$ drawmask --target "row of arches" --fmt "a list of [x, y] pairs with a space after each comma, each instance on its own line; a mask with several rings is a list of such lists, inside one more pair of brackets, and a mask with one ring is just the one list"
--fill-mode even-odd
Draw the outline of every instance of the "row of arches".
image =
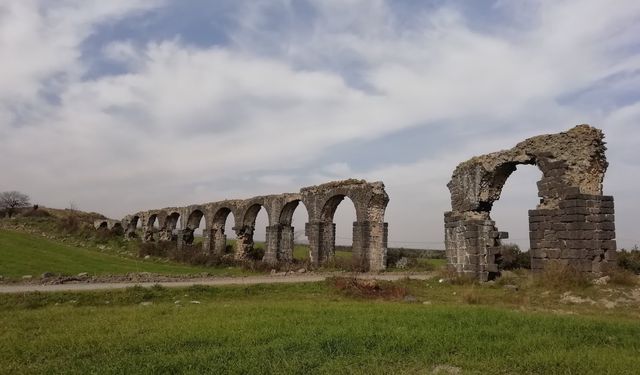
[[367, 269], [381, 270], [386, 267], [387, 226], [384, 222], [384, 212], [389, 201], [382, 182], [370, 183], [360, 180], [345, 180], [301, 189], [300, 193], [261, 196], [245, 200], [229, 200], [185, 207], [175, 207], [141, 212], [125, 217], [122, 222], [126, 228], [126, 237], [141, 236], [143, 241], [176, 241], [178, 249], [187, 244], [193, 244], [201, 229], [203, 252], [223, 256], [227, 251], [227, 237], [235, 238], [234, 257], [239, 260], [245, 259], [254, 249], [256, 231], [263, 230], [255, 225], [259, 215], [263, 216], [265, 248], [264, 260], [271, 263], [293, 261], [294, 240], [301, 235], [301, 227], [296, 234], [294, 223], [294, 216], [306, 221], [304, 229], [309, 245], [309, 259], [315, 265], [329, 261], [335, 255], [336, 237], [335, 212], [346, 197], [351, 201], [355, 210], [355, 220], [352, 231], [353, 259]]

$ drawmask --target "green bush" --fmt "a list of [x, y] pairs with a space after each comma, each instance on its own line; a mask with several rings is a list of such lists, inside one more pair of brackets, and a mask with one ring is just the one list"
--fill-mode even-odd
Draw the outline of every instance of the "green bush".
[[523, 268], [524, 269], [531, 269], [531, 257], [529, 251], [522, 252], [517, 244], [503, 244], [501, 246], [500, 253], [497, 260], [498, 265], [501, 270], [510, 270]]
[[640, 250], [636, 248], [629, 250], [622, 249], [618, 254], [618, 258], [617, 263], [620, 268], [628, 270], [637, 274], [640, 274]]

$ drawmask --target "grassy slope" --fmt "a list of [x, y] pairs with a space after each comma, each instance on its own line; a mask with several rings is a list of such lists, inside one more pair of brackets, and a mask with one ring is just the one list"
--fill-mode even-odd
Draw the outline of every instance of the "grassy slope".
[[168, 263], [159, 263], [116, 256], [73, 246], [62, 244], [33, 235], [5, 230], [0, 230], [0, 275], [11, 278], [26, 275], [37, 276], [44, 272], [51, 272], [63, 274], [76, 274], [82, 272], [87, 272], [91, 274], [122, 274], [130, 272], [148, 272], [166, 274], [192, 274], [204, 272], [216, 273], [241, 272], [237, 270], [229, 270], [197, 267]]
[[[0, 373], [192, 373], [279, 373], [350, 373], [373, 374], [402, 373], [430, 373], [436, 364], [460, 367], [464, 373], [491, 374], [521, 373], [637, 374], [640, 328], [637, 320], [609, 315], [605, 317], [560, 315], [512, 311], [496, 308], [444, 303], [430, 305], [348, 299], [337, 294], [324, 283], [310, 284], [212, 288], [195, 287], [181, 290], [135, 288], [125, 291], [0, 296]], [[429, 284], [428, 290], [445, 297], [461, 287]], [[154, 301], [151, 306], [139, 305], [142, 300]], [[495, 289], [493, 293], [510, 293]]]

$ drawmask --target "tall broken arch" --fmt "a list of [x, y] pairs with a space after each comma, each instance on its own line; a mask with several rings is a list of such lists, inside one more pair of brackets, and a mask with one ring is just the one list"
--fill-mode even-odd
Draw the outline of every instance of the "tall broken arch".
[[452, 211], [445, 213], [445, 242], [448, 264], [460, 274], [466, 274], [485, 281], [498, 274], [501, 239], [507, 236], [503, 232], [499, 232], [490, 216], [493, 203], [500, 198], [501, 191], [509, 176], [522, 164], [536, 165], [542, 172], [543, 178], [537, 183], [540, 203], [535, 209], [529, 211], [530, 245], [533, 271], [541, 271], [553, 263], [569, 266], [583, 272], [601, 272], [615, 262], [616, 250], [613, 197], [602, 195], [604, 175], [608, 166], [605, 155], [606, 148], [602, 131], [587, 125], [579, 125], [566, 132], [529, 138], [510, 149], [472, 158], [457, 166], [448, 185], [451, 195]]

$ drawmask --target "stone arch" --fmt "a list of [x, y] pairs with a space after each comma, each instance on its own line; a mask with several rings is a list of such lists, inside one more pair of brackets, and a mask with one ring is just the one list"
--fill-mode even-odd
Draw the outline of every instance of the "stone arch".
[[[212, 218], [212, 226], [217, 227], [221, 226], [223, 228], [230, 213], [233, 213], [233, 211], [230, 207], [226, 206], [222, 206], [215, 211]], [[236, 215], [234, 213], [234, 219]]]
[[121, 222], [114, 222], [110, 230], [113, 234], [120, 235], [124, 234], [124, 228]]
[[[263, 207], [264, 209], [264, 205], [259, 203], [253, 203], [245, 210], [243, 215], [242, 222], [243, 225], [249, 226], [254, 224], [256, 220], [258, 214]], [[269, 225], [271, 224], [269, 221]], [[269, 220], [270, 222], [270, 217]]]
[[[185, 207], [172, 207], [141, 212], [136, 215], [142, 223], [143, 241], [170, 240], [179, 220], [182, 232], [178, 235], [178, 247], [182, 244], [183, 234], [193, 229], [195, 221], [191, 215], [203, 213], [205, 220], [203, 247], [205, 252], [223, 256], [226, 248], [225, 224], [230, 213], [234, 216], [233, 230], [238, 234], [246, 233], [246, 228], [254, 225], [256, 215], [263, 206], [268, 215], [267, 242], [266, 261], [290, 261], [293, 243], [292, 215], [299, 203], [303, 202], [309, 218], [305, 226], [305, 233], [309, 239], [312, 261], [317, 266], [321, 261], [317, 254], [322, 254], [321, 244], [330, 242], [330, 237], [325, 238], [324, 230], [331, 227], [332, 223], [330, 219], [340, 201], [346, 197], [351, 199], [355, 207], [357, 220], [354, 229], [362, 248], [362, 256], [366, 258], [366, 267], [371, 270], [383, 270], [386, 265], [386, 223], [384, 223], [384, 211], [389, 200], [382, 182], [371, 183], [361, 180], [352, 179], [303, 188], [297, 193], [261, 196], [245, 200], [228, 200]], [[236, 254], [244, 254], [243, 250], [238, 248]], [[158, 228], [154, 228], [154, 222], [158, 222]], [[322, 215], [323, 207], [326, 212]]]
[[182, 215], [178, 211], [174, 211], [167, 215], [165, 223], [165, 227], [170, 230], [173, 230], [177, 228], [179, 222]]
[[159, 222], [158, 215], [157, 213], [153, 213], [149, 215], [146, 225], [149, 227], [153, 227], [157, 220], [159, 226]]
[[187, 217], [186, 229], [194, 230], [197, 229], [200, 225], [201, 220], [205, 215], [202, 209], [194, 209]]
[[206, 219], [207, 223], [206, 228], [203, 232], [203, 246], [205, 253], [212, 253], [221, 257], [225, 255], [227, 247], [227, 236], [225, 232], [225, 227], [229, 214], [233, 214], [234, 218], [234, 229], [237, 225], [237, 208], [233, 205], [226, 203], [210, 207], [211, 214], [210, 219]]
[[285, 204], [280, 211], [278, 218], [278, 223], [284, 225], [291, 225], [293, 220], [293, 215], [295, 211], [302, 201], [299, 199], [295, 199]]
[[124, 220], [126, 228], [125, 233], [125, 238], [128, 239], [133, 239], [138, 237], [137, 231], [138, 227], [138, 224], [141, 223], [140, 216], [137, 214], [126, 218]]
[[189, 245], [193, 244], [195, 237], [195, 230], [199, 228], [201, 220], [205, 215], [202, 209], [198, 208], [189, 208], [184, 210], [185, 214], [180, 216], [180, 219], [185, 221], [182, 228], [177, 235], [178, 243], [178, 248], [181, 249], [183, 245]]
[[168, 210], [169, 213], [165, 216], [164, 221], [159, 232], [159, 241], [177, 241], [178, 239], [177, 227], [182, 215], [180, 214], [179, 210]]
[[271, 224], [271, 218], [270, 211], [262, 198], [255, 198], [243, 202], [240, 217], [236, 218], [236, 222], [239, 222], [235, 229], [236, 235], [235, 259], [240, 260], [250, 258], [258, 260], [262, 260], [263, 256], [261, 251], [256, 250], [254, 240], [254, 235], [257, 216], [264, 207], [267, 214], [267, 222], [266, 236], [269, 236], [269, 228]]
[[[608, 164], [604, 155], [605, 149], [602, 131], [586, 125], [580, 125], [566, 132], [530, 138], [507, 150], [476, 157], [462, 163], [456, 168], [448, 185], [451, 195], [452, 211], [445, 214], [445, 242], [449, 265], [460, 273], [470, 274], [482, 280], [486, 280], [499, 275], [500, 240], [507, 237], [507, 233], [499, 232], [489, 216], [494, 203], [498, 199], [507, 180], [520, 164], [535, 165], [542, 171], [542, 179], [537, 183], [540, 202], [536, 209], [530, 211], [530, 231], [532, 266], [533, 270], [540, 270], [550, 263], [569, 265], [585, 272], [602, 269], [599, 259], [609, 260], [615, 256], [615, 236], [612, 218], [597, 215], [613, 215], [613, 198], [602, 195], [602, 184]], [[597, 231], [604, 232], [602, 241], [584, 242], [593, 238], [592, 226]], [[610, 221], [610, 225], [600, 225], [601, 220]], [[593, 206], [594, 210], [586, 209], [587, 205]]]
[[[344, 197], [349, 197], [353, 203], [356, 211], [356, 221], [353, 226], [353, 241], [354, 261], [364, 269], [377, 271], [386, 268], [387, 237], [388, 227], [384, 220], [384, 212], [389, 199], [382, 182], [369, 183], [362, 180], [344, 180], [301, 189], [302, 199], [309, 212], [309, 221], [305, 230], [310, 243], [312, 263], [322, 263], [330, 259], [334, 252], [335, 246], [335, 226], [333, 222], [333, 214]], [[371, 203], [376, 207], [370, 207]]]

